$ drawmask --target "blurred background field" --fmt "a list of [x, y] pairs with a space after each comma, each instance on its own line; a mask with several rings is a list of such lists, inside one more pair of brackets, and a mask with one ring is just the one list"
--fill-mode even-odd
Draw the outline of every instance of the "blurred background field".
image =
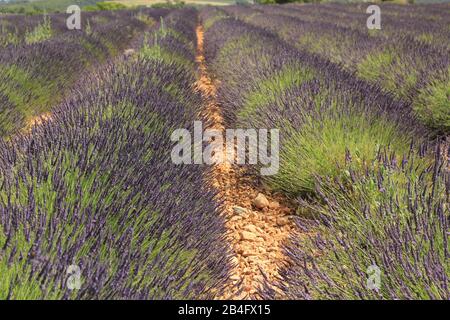
[[2, 0], [4, 1], [0, 1], [0, 13], [38, 14], [46, 12], [65, 12], [66, 8], [71, 5], [78, 5], [82, 8], [89, 10], [98, 9], [106, 10], [117, 9], [121, 9], [140, 6], [150, 7], [153, 6], [162, 6], [174, 7], [186, 5], [209, 5], [220, 6], [238, 3], [246, 3], [251, 2], [246, 0], [190, 0], [178, 1], [156, 0], [127, 0], [109, 1], [87, 0], [22, 0], [16, 1], [12, 0], [8, 1]]
[[[294, 2], [299, 3], [322, 3], [333, 2], [348, 3], [369, 2], [361, 0], [336, 0], [332, 1], [310, 0], [118, 0], [110, 1], [88, 0], [0, 0], [0, 13], [39, 14], [46, 12], [65, 12], [66, 8], [71, 5], [78, 5], [86, 10], [92, 11], [97, 10], [107, 10], [124, 9], [134, 7], [163, 7], [178, 8], [184, 6], [221, 6], [237, 4], [273, 4], [277, 3], [281, 4]], [[379, 0], [370, 1], [370, 2], [379, 3], [388, 3], [405, 4], [418, 3], [422, 4], [427, 3], [438, 3], [447, 2], [450, 0], [391, 0], [387, 1]]]
[[[159, 3], [165, 3], [168, 1], [162, 0], [120, 0], [116, 1], [111, 1], [113, 2], [122, 4], [126, 6], [150, 6]], [[237, 2], [234, 0], [186, 0], [182, 2], [184, 2], [187, 4], [211, 5], [215, 5], [219, 6], [224, 5], [234, 4]]]

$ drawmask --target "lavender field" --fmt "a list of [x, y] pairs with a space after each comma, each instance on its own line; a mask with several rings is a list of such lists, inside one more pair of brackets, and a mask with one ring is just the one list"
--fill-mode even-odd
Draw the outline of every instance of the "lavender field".
[[314, 300], [450, 300], [450, 4], [406, 5], [380, 4], [381, 28], [368, 28], [368, 3], [350, 4], [326, 3], [324, 4], [193, 6], [81, 11], [81, 27], [71, 31], [66, 24], [69, 13], [49, 13], [37, 15], [0, 14], [0, 300], [82, 299], [203, 300], [211, 299]]

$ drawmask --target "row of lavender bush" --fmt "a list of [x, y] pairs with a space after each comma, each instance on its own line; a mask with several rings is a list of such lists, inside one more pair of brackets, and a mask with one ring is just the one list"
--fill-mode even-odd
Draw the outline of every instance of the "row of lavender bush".
[[[139, 20], [136, 11], [124, 11], [119, 13], [96, 13], [83, 15], [82, 30], [67, 30], [65, 19], [68, 15], [54, 15], [50, 16], [52, 35], [48, 38], [44, 38], [32, 43], [21, 42], [9, 45], [0, 51], [0, 137], [12, 134], [23, 128], [30, 119], [50, 110], [52, 106], [59, 102], [67, 95], [74, 84], [84, 74], [85, 70], [104, 62], [124, 50], [138, 32], [143, 32], [147, 24]], [[15, 27], [21, 28], [23, 16], [7, 16], [2, 23], [6, 21]], [[148, 11], [148, 16], [156, 20], [166, 11]], [[41, 15], [37, 17], [43, 19]]]
[[[201, 98], [192, 88], [196, 78], [193, 69], [181, 61], [193, 59], [187, 52], [196, 39], [191, 22], [196, 20], [195, 11], [186, 10], [169, 15], [160, 26], [148, 34], [134, 56], [110, 65], [95, 74], [75, 96], [55, 109], [51, 120], [34, 129], [31, 134], [0, 143], [0, 267], [2, 278], [0, 285], [0, 298], [66, 299], [70, 298], [93, 299], [204, 299], [219, 296], [228, 273], [224, 223], [218, 214], [213, 192], [202, 187], [202, 182], [208, 171], [202, 166], [175, 166], [170, 159], [172, 144], [169, 138], [173, 129], [191, 127], [201, 105]], [[177, 52], [179, 59], [170, 61], [166, 56], [148, 55], [151, 50], [163, 52]], [[79, 274], [81, 282], [79, 289], [72, 290]]]
[[450, 20], [450, 15], [444, 11], [437, 13], [433, 10], [434, 6], [426, 6], [426, 9], [417, 9], [411, 5], [404, 14], [399, 8], [388, 6], [381, 6], [383, 22], [381, 30], [369, 30], [366, 26], [367, 15], [363, 6], [344, 6], [335, 3], [334, 5], [288, 6], [262, 6], [244, 10], [239, 7], [231, 7], [226, 10], [241, 17], [250, 23], [276, 33], [286, 40], [299, 48], [319, 55], [337, 64], [368, 82], [376, 83], [383, 89], [410, 104], [415, 116], [439, 133], [450, 133], [450, 106], [448, 98], [450, 85], [450, 52], [448, 47], [444, 45], [448, 41], [450, 34], [447, 27]]
[[314, 191], [314, 175], [338, 176], [341, 171], [338, 167], [345, 162], [345, 152], [347, 148], [354, 156], [356, 163], [362, 164], [375, 158], [378, 148], [392, 144], [399, 153], [408, 152], [411, 139], [426, 136], [426, 130], [410, 116], [407, 105], [395, 100], [390, 95], [381, 93], [378, 87], [370, 85], [358, 79], [326, 60], [306, 52], [297, 50], [282, 41], [275, 35], [231, 17], [218, 19], [221, 13], [204, 11], [204, 21], [207, 26], [209, 21], [215, 20], [214, 24], [206, 30], [206, 57], [212, 71], [221, 82], [218, 98], [224, 107], [224, 115], [230, 126], [253, 128], [281, 128], [280, 172], [276, 175], [267, 177], [267, 181], [275, 188], [296, 195], [300, 193]]
[[[280, 40], [275, 34], [243, 22], [235, 17], [249, 17], [249, 7], [230, 7], [223, 10], [209, 9], [203, 11], [202, 16], [206, 30], [206, 53], [210, 69], [220, 81], [219, 97], [229, 124], [247, 128], [280, 128], [280, 173], [265, 179], [269, 186], [283, 191], [297, 199], [299, 215], [306, 212], [315, 216], [315, 220], [299, 220], [298, 226], [316, 237], [294, 236], [286, 252], [292, 259], [292, 265], [284, 270], [278, 286], [286, 297], [293, 299], [311, 298], [334, 299], [372, 299], [425, 298], [448, 299], [449, 257], [448, 243], [449, 195], [447, 163], [441, 157], [448, 154], [448, 149], [434, 151], [416, 147], [427, 140], [428, 134], [410, 113], [408, 104], [403, 102], [345, 71], [340, 66], [307, 51], [300, 51]], [[381, 286], [374, 290], [367, 287], [369, 266], [381, 270]], [[268, 284], [262, 294], [267, 298], [279, 298], [279, 291], [273, 291]]]

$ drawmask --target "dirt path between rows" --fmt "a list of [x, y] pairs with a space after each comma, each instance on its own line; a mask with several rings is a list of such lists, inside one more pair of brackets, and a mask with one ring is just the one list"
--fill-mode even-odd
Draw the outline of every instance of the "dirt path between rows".
[[[243, 166], [239, 166], [227, 162], [213, 165], [211, 181], [206, 182], [218, 190], [218, 200], [222, 203], [221, 212], [226, 220], [227, 236], [234, 255], [232, 259], [233, 267], [229, 285], [222, 299], [260, 299], [258, 292], [265, 276], [272, 284], [278, 277], [279, 267], [289, 262], [283, 251], [283, 247], [290, 235], [294, 230], [294, 223], [291, 218], [294, 211], [288, 200], [281, 195], [273, 194], [261, 186], [258, 178], [249, 173]], [[211, 129], [225, 130], [221, 107], [217, 102], [216, 95], [216, 84], [209, 75], [205, 61], [203, 44], [204, 38], [203, 28], [200, 24], [196, 29], [197, 37], [197, 56], [196, 61], [199, 68], [200, 76], [196, 86], [203, 96], [205, 103], [203, 117], [211, 121]], [[224, 153], [221, 149], [216, 153]], [[259, 202], [254, 200], [260, 194], [258, 198]]]

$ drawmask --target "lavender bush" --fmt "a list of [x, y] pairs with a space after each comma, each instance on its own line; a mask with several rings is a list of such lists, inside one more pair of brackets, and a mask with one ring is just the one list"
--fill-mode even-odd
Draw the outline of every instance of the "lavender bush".
[[[314, 206], [301, 200], [301, 204], [311, 207], [319, 216], [316, 224], [299, 220], [299, 226], [309, 231], [311, 236], [306, 238], [293, 238], [292, 242], [286, 250], [292, 262], [291, 268], [282, 270], [282, 279], [278, 285], [288, 298], [293, 299], [441, 299], [446, 300], [450, 299], [449, 280], [450, 270], [448, 261], [450, 257], [449, 244], [450, 219], [449, 202], [450, 181], [448, 173], [448, 160], [442, 160], [442, 154], [449, 154], [448, 148], [444, 150], [437, 149], [435, 160], [425, 167], [418, 167], [416, 155], [399, 159], [388, 152], [380, 153], [376, 162], [366, 168], [365, 172], [348, 169], [348, 180], [319, 180], [317, 192], [322, 202]], [[380, 270], [379, 286], [370, 286], [372, 273], [376, 269]], [[266, 297], [276, 297], [278, 293], [266, 288]], [[347, 154], [349, 165], [351, 162], [351, 155]]]

